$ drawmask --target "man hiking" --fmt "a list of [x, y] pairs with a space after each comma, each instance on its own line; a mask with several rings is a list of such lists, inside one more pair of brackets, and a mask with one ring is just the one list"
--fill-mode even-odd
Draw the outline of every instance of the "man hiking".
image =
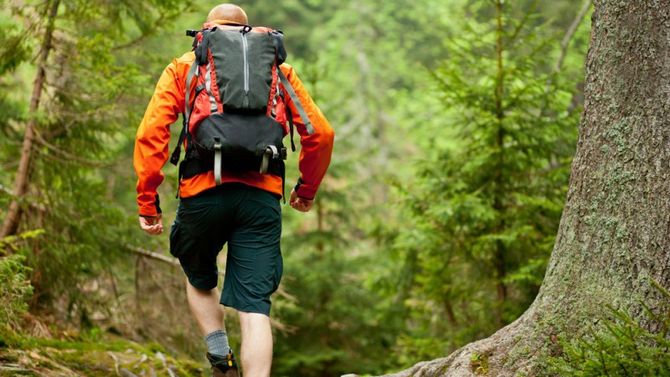
[[[175, 165], [180, 159], [181, 148], [185, 146], [185, 157], [179, 166], [179, 205], [176, 218], [170, 230], [170, 252], [178, 258], [186, 276], [186, 293], [190, 309], [204, 335], [214, 376], [237, 376], [237, 368], [223, 325], [223, 310], [219, 304], [237, 309], [241, 330], [241, 364], [246, 377], [270, 376], [273, 349], [270, 321], [270, 296], [278, 288], [283, 268], [280, 247], [281, 225], [280, 199], [283, 195], [285, 149], [281, 138], [297, 129], [302, 147], [299, 158], [300, 179], [290, 195], [289, 204], [296, 210], [306, 212], [311, 209], [316, 192], [330, 163], [334, 134], [327, 120], [312, 100], [292, 67], [282, 63], [286, 56], [281, 32], [266, 28], [249, 26], [246, 13], [234, 4], [221, 4], [210, 11], [202, 30], [189, 32], [194, 38], [193, 50], [174, 60], [163, 71], [137, 133], [134, 154], [134, 164], [138, 179], [137, 186], [140, 228], [149, 234], [157, 235], [163, 232], [157, 188], [165, 178], [161, 170], [169, 158], [170, 125], [183, 113], [184, 125], [178, 145], [170, 160]], [[226, 242], [228, 246], [223, 292], [220, 298], [217, 289], [218, 273], [215, 259]]]

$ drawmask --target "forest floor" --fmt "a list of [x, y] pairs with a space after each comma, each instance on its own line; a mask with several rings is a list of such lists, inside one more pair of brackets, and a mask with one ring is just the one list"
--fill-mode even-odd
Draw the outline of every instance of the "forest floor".
[[204, 364], [188, 359], [170, 356], [161, 346], [154, 344], [140, 344], [114, 335], [105, 335], [75, 334], [62, 331], [47, 338], [22, 336], [9, 332], [0, 332], [0, 376], [17, 376], [72, 377], [76, 376], [97, 377], [122, 376], [120, 377], [203, 376], [209, 371], [204, 369]]

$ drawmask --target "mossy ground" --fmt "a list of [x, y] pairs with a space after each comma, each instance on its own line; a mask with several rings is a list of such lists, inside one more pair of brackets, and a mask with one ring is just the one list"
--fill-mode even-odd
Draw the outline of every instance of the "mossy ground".
[[199, 376], [208, 376], [204, 363], [170, 355], [160, 346], [155, 344], [141, 344], [111, 335], [75, 335], [64, 332], [50, 338], [40, 338], [23, 336], [4, 330], [0, 335], [0, 376], [35, 376], [58, 377], [86, 376], [97, 377], [121, 376], [125, 377], [142, 376]]

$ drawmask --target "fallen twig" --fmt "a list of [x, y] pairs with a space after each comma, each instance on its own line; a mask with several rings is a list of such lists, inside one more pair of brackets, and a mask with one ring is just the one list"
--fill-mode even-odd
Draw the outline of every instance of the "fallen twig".
[[119, 362], [117, 357], [111, 352], [107, 352], [108, 355], [112, 358], [114, 362], [114, 366], [115, 372], [117, 376], [120, 375], [119, 366]]
[[18, 364], [3, 364], [5, 365], [0, 365], [0, 371], [16, 372], [23, 373], [31, 372], [31, 370], [23, 368]]
[[172, 368], [168, 365], [166, 357], [160, 352], [156, 352], [156, 357], [161, 361], [163, 365], [166, 369], [170, 377], [177, 377], [175, 373], [173, 372]]

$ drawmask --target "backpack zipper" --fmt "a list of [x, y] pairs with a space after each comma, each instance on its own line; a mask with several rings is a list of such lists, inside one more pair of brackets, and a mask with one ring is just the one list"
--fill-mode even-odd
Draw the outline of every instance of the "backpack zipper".
[[250, 72], [249, 74], [248, 53], [248, 46], [246, 34], [243, 30], [241, 33], [243, 49], [243, 53], [244, 75], [244, 88], [245, 92], [248, 98], [249, 91], [249, 78]]

